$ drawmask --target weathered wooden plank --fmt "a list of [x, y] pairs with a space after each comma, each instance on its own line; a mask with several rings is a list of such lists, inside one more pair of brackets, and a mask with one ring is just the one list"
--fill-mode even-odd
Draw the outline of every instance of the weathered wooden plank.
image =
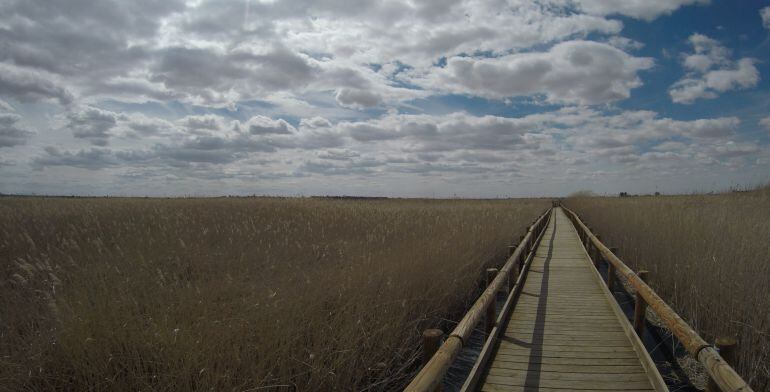
[[528, 382], [526, 377], [522, 379], [505, 376], [492, 375], [488, 375], [486, 379], [486, 384], [492, 384], [512, 386], [533, 386], [543, 388], [565, 388], [575, 390], [621, 390], [650, 388], [650, 382], [646, 379], [642, 381], [620, 381], [589, 380], [585, 381], [565, 380], [539, 379], [536, 383], [532, 381]]
[[[639, 371], [639, 366], [635, 361], [631, 361], [629, 365], [618, 365], [611, 363], [601, 365], [591, 364], [547, 364], [539, 363], [539, 370], [542, 372], [568, 372], [587, 373], [591, 374], [596, 373], [634, 373]], [[496, 361], [489, 369], [500, 369], [523, 370], [527, 370], [534, 365], [527, 361], [516, 362]]]
[[[535, 392], [542, 391], [551, 392], [574, 391], [577, 389], [573, 388], [558, 388], [536, 387], [513, 387], [505, 385], [485, 384], [480, 390], [484, 392], [509, 392], [513, 390], [528, 392]], [[624, 392], [644, 392], [653, 391], [653, 389], [625, 389]]]
[[[535, 350], [554, 351], [569, 351], [574, 350], [580, 352], [608, 352], [633, 351], [625, 341], [626, 344], [618, 343], [610, 345], [606, 344], [597, 345], [588, 343], [574, 342], [553, 342], [550, 338], [546, 344], [536, 346]], [[525, 349], [533, 349], [532, 345], [505, 341], [501, 341], [497, 351], [503, 352], [503, 351], [511, 349], [513, 347], [519, 347]]]
[[[597, 345], [601, 345], [603, 344], [608, 346], [617, 345], [627, 345], [628, 341], [626, 337], [607, 338], [606, 336], [596, 335], [583, 337], [579, 337], [564, 335], [549, 335], [548, 340], [548, 344], [561, 345], [574, 343], [576, 344]], [[510, 337], [503, 338], [513, 343], [522, 342], [519, 344], [532, 344], [531, 340], [531, 336], [519, 336], [515, 338], [508, 336]]]
[[518, 324], [513, 324], [506, 327], [505, 332], [506, 336], [510, 335], [511, 338], [526, 336], [527, 331], [533, 334], [541, 334], [578, 335], [587, 337], [592, 336], [596, 337], [600, 336], [613, 337], [617, 335], [627, 336], [622, 329], [618, 329], [612, 326], [603, 326], [599, 327], [574, 325], [549, 323], [543, 325], [525, 324], [522, 323]]
[[[624, 373], [610, 373], [604, 372], [600, 369], [594, 369], [593, 373], [579, 372], [574, 372], [569, 369], [557, 372], [540, 370], [537, 374], [540, 380], [553, 380], [582, 381], [613, 381], [621, 383], [635, 381], [647, 381], [647, 375], [638, 369]], [[489, 376], [495, 376], [508, 377], [517, 380], [525, 380], [531, 374], [526, 370], [521, 370], [498, 368], [492, 367], [489, 371]]]
[[[569, 337], [578, 338], [586, 336], [585, 333], [581, 333], [580, 331], [551, 331], [545, 330], [542, 335], [544, 339], [560, 338]], [[534, 336], [532, 331], [527, 332], [523, 331], [506, 331], [506, 339], [516, 339], [516, 336], [519, 336], [523, 339], [529, 340]], [[627, 335], [619, 332], [609, 332], [602, 335], [596, 334], [590, 336], [595, 337], [606, 336], [613, 339], [627, 338]]]
[[496, 358], [491, 366], [497, 366], [498, 364], [515, 363], [550, 365], [588, 365], [605, 367], [614, 366], [635, 366], [638, 370], [639, 362], [637, 358], [581, 358], [559, 357], [548, 357], [520, 355], [504, 355]]
[[632, 351], [628, 352], [595, 353], [594, 352], [574, 351], [541, 351], [519, 350], [500, 350], [496, 352], [496, 358], [502, 356], [508, 355], [521, 356], [528, 356], [559, 358], [602, 358], [606, 359], [613, 358], [637, 358], [636, 353]]
[[625, 347], [585, 346], [555, 345], [539, 345], [534, 348], [519, 346], [505, 342], [507, 344], [501, 344], [498, 348], [497, 352], [501, 354], [514, 354], [519, 353], [527, 355], [537, 354], [546, 356], [551, 355], [557, 356], [570, 354], [572, 353], [582, 355], [594, 355], [600, 357], [605, 354], [609, 355], [614, 354], [635, 354], [634, 350], [630, 347]]

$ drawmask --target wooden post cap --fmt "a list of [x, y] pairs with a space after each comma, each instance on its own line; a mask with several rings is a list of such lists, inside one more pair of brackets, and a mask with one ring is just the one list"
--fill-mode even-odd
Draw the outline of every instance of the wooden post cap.
[[[495, 278], [497, 275], [499, 271], [497, 268], [488, 268], [486, 271], [486, 285], [489, 286]], [[501, 291], [505, 290], [504, 289], [501, 285], [500, 290]]]
[[737, 344], [737, 339], [733, 337], [720, 337], [716, 339], [715, 344], [716, 347], [722, 349], [720, 348], [731, 346], [729, 347], [736, 346]]
[[719, 352], [720, 356], [730, 365], [734, 365], [736, 348], [738, 343], [736, 337], [720, 337], [715, 340], [715, 346]]

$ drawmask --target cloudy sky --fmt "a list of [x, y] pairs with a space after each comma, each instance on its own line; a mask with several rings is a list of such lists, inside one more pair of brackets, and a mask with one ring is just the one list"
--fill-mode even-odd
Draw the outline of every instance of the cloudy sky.
[[0, 193], [109, 195], [332, 194], [403, 196], [470, 197], [561, 195], [585, 188], [601, 193], [701, 191], [770, 181], [770, 2], [701, 0], [571, 0], [509, 1], [407, 0], [382, 1], [310, 0], [273, 1], [257, 0], [0, 0]]

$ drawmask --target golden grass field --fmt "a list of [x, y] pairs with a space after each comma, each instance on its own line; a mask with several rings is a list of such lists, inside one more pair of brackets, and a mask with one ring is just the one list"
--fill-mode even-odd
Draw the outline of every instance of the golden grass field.
[[[551, 203], [547, 200], [471, 201], [281, 199], [255, 198], [184, 199], [113, 199], [17, 198], [0, 198], [0, 337], [0, 390], [181, 390], [254, 391], [277, 385], [295, 386], [300, 390], [388, 390], [403, 386], [416, 370], [420, 331], [445, 319], [459, 319], [475, 295], [484, 267], [503, 261], [507, 246]], [[724, 281], [756, 278], [731, 268]]]
[[584, 197], [568, 199], [564, 204], [574, 210], [602, 236], [602, 242], [620, 249], [620, 256], [633, 270], [646, 269], [650, 271], [650, 285], [697, 331], [709, 342], [719, 336], [737, 335], [739, 342], [736, 369], [757, 391], [770, 391], [770, 186], [750, 192], [703, 195], [644, 197]]

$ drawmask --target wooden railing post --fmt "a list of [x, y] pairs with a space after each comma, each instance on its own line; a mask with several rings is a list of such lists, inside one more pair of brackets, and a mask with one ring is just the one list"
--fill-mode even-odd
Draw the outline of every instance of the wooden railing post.
[[586, 250], [590, 260], [595, 263], [594, 260], [596, 252], [596, 249], [592, 242], [588, 241], [585, 246]]
[[[442, 343], [443, 331], [440, 329], [425, 329], [422, 334], [422, 359], [421, 357], [422, 366], [425, 367], [432, 357], [436, 354]], [[442, 392], [441, 383], [439, 383], [432, 392]]]
[[[638, 291], [635, 295], [635, 304], [633, 325], [637, 335], [641, 338], [644, 331], [645, 325], [647, 303]], [[647, 282], [648, 271], [644, 270], [637, 271], [637, 275], [642, 281]]]
[[[725, 362], [732, 367], [735, 363], [735, 354], [737, 347], [737, 339], [730, 337], [720, 337], [722, 338], [717, 338], [714, 345]], [[708, 383], [706, 388], [706, 392], [717, 392], [722, 391], [713, 379], [709, 377]]]
[[422, 334], [422, 365], [425, 366], [432, 357], [437, 351], [441, 344], [441, 339], [443, 336], [443, 331], [440, 329], [425, 329]]
[[[608, 263], [607, 280], [607, 285], [610, 292], [613, 292], [613, 290], [615, 282], [615, 269], [613, 264], [612, 263]], [[619, 249], [616, 247], [611, 247], [610, 250], [616, 257], [619, 257]]]
[[[514, 266], [510, 269], [510, 273], [508, 277], [508, 291], [510, 292], [513, 288], [518, 277], [519, 268], [519, 264], [518, 260], [514, 260], [513, 265]], [[515, 252], [515, 248], [519, 245], [515, 244], [510, 247], [510, 251], [509, 257]]]
[[[494, 298], [487, 307], [486, 311], [485, 320], [485, 333], [488, 337], [495, 325], [496, 319], [496, 298]], [[486, 270], [486, 281], [488, 287], [491, 284], [498, 272], [497, 268], [490, 268]]]
[[[595, 268], [599, 268], [602, 256], [601, 253], [598, 248], [594, 246], [594, 256], [593, 260]], [[598, 241], [601, 241], [601, 236], [597, 234], [596, 237]]]
[[513, 290], [519, 275], [519, 269], [518, 265], [517, 265], [510, 269], [510, 274], [508, 278], [509, 279], [509, 283], [508, 292], [510, 292]]

